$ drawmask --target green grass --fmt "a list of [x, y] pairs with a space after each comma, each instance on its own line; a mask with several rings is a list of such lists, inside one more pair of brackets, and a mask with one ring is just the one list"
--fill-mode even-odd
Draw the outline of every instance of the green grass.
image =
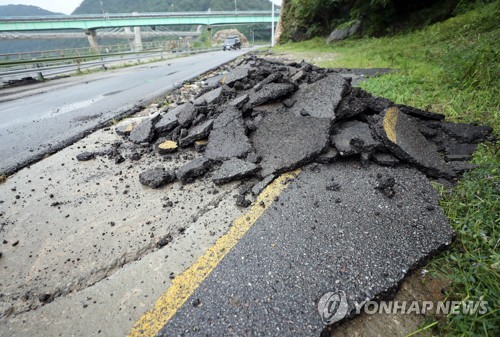
[[444, 113], [451, 119], [467, 122], [477, 122], [492, 125], [498, 134], [500, 83], [500, 58], [499, 54], [500, 28], [497, 21], [500, 14], [500, 1], [432, 26], [415, 33], [387, 38], [372, 38], [344, 41], [333, 44], [326, 44], [324, 39], [319, 38], [299, 43], [291, 43], [277, 47], [275, 51], [294, 52], [318, 52], [333, 53], [331, 59], [322, 60], [318, 65], [324, 67], [386, 67], [398, 69], [397, 73], [369, 80], [362, 85], [367, 90], [377, 95], [384, 96], [400, 103]]
[[484, 315], [451, 315], [439, 322], [437, 328], [440, 333], [452, 336], [496, 336], [500, 330], [499, 306], [500, 302], [500, 252], [499, 248], [500, 208], [500, 155], [498, 147], [482, 145], [475, 154], [473, 162], [479, 165], [479, 169], [468, 172], [450, 194], [441, 189], [441, 205], [457, 233], [457, 239], [452, 249], [431, 262], [429, 268], [438, 274], [444, 275], [451, 280], [452, 286], [447, 295], [452, 300], [476, 301], [483, 300], [488, 301], [489, 311]]
[[[364, 89], [376, 95], [389, 98], [397, 103], [405, 104], [445, 114], [449, 120], [490, 125], [498, 137], [500, 129], [499, 115], [500, 91], [500, 59], [499, 55], [500, 43], [500, 0], [417, 32], [386, 38], [372, 38], [344, 41], [329, 45], [319, 38], [299, 43], [287, 44], [274, 48], [278, 52], [294, 52], [314, 57], [321, 53], [321, 60], [316, 64], [325, 67], [387, 67], [399, 70], [394, 73], [369, 80], [361, 84]], [[441, 189], [441, 204], [457, 234], [457, 239], [451, 249], [436, 257], [426, 268], [450, 280], [451, 284], [447, 297], [454, 300], [485, 300], [489, 302], [489, 311], [483, 315], [435, 317], [426, 323], [432, 333], [441, 336], [498, 336], [500, 329], [500, 252], [499, 247], [500, 209], [500, 159], [498, 143], [491, 143], [480, 146], [473, 159], [480, 167], [466, 174], [450, 193]]]

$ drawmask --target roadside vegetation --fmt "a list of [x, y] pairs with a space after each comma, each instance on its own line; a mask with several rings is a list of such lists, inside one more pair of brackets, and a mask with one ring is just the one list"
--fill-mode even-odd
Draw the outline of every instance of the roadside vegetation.
[[[386, 97], [396, 102], [446, 114], [448, 120], [488, 125], [492, 127], [497, 138], [500, 131], [499, 113], [500, 95], [499, 71], [500, 27], [497, 20], [500, 16], [500, 1], [477, 7], [463, 14], [412, 33], [380, 38], [366, 38], [327, 44], [322, 37], [302, 42], [285, 44], [276, 48], [277, 52], [331, 56], [322, 58], [316, 64], [323, 67], [343, 67], [358, 68], [385, 67], [397, 69], [394, 73], [371, 79], [361, 84], [364, 89], [376, 95]], [[500, 330], [500, 173], [500, 154], [498, 142], [480, 145], [473, 159], [478, 168], [466, 174], [452, 191], [447, 191], [441, 186], [435, 186], [441, 191], [441, 204], [457, 234], [457, 239], [451, 249], [436, 257], [426, 268], [435, 275], [449, 279], [452, 284], [445, 295], [448, 300], [476, 301], [485, 300], [489, 303], [487, 314], [479, 315], [451, 315], [443, 317], [434, 317], [423, 324], [422, 329], [440, 336], [495, 336]]]

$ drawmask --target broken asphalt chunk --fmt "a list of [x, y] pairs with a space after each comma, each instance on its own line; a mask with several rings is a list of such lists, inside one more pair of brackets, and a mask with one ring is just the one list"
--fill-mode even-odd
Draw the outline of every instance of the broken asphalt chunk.
[[198, 106], [205, 105], [215, 104], [219, 103], [224, 93], [224, 88], [222, 87], [218, 87], [220, 88], [215, 89], [204, 94], [199, 97], [194, 101], [194, 105]]
[[438, 153], [435, 145], [427, 140], [419, 131], [417, 122], [407, 115], [402, 112], [396, 107], [390, 107], [383, 112], [382, 118], [377, 124], [375, 128], [380, 137], [383, 139], [385, 145], [395, 156], [404, 161], [414, 164], [432, 177], [453, 178], [455, 174]]
[[371, 152], [383, 146], [380, 142], [373, 137], [371, 130], [368, 124], [360, 121], [350, 121], [341, 125], [336, 134], [332, 136], [331, 140], [333, 145], [337, 148], [341, 156], [349, 156], [367, 152]]
[[300, 70], [296, 72], [290, 79], [295, 82], [297, 82], [301, 80], [305, 77], [305, 73], [304, 70]]
[[238, 66], [230, 71], [221, 81], [224, 85], [225, 84], [229, 86], [233, 86], [237, 81], [241, 81], [249, 75], [249, 67], [247, 66]]
[[271, 83], [266, 85], [258, 91], [253, 91], [250, 95], [249, 104], [253, 107], [269, 102], [288, 95], [293, 92], [295, 88], [292, 84], [286, 83]]
[[95, 153], [93, 152], [84, 152], [77, 155], [76, 158], [79, 161], [87, 161], [91, 160], [95, 158]]
[[196, 109], [194, 105], [190, 103], [186, 103], [178, 107], [173, 110], [173, 113], [177, 115], [177, 119], [178, 123], [181, 127], [186, 127], [190, 125], [195, 118], [197, 114]]
[[372, 96], [371, 94], [357, 87], [352, 87], [350, 93], [344, 97], [338, 106], [336, 112], [336, 120], [353, 118], [361, 114], [368, 115], [378, 114], [388, 107], [392, 105], [391, 101], [387, 99]]
[[254, 196], [258, 196], [276, 177], [276, 175], [272, 174], [263, 179], [252, 187], [251, 191]]
[[219, 169], [213, 174], [212, 179], [216, 185], [224, 184], [230, 182], [234, 180], [241, 179], [248, 177], [254, 174], [261, 168], [257, 165], [237, 158], [232, 158], [231, 160], [225, 161]]
[[195, 145], [195, 150], [198, 152], [204, 152], [206, 148], [208, 141], [206, 140], [197, 140], [199, 141], [195, 141], [194, 147]]
[[159, 168], [155, 168], [142, 172], [139, 176], [139, 180], [142, 184], [155, 189], [167, 184], [176, 180], [176, 176], [174, 170], [165, 170], [164, 168], [158, 167]]
[[445, 150], [446, 154], [445, 158], [449, 161], [463, 161], [470, 160], [473, 154], [476, 149], [477, 145], [475, 144], [459, 143], [461, 144], [451, 144], [446, 146]]
[[136, 127], [132, 130], [129, 136], [129, 140], [136, 144], [147, 143], [153, 140], [154, 136], [154, 126], [160, 116], [153, 118], [146, 119], [142, 122]]
[[282, 74], [278, 72], [274, 72], [269, 75], [263, 80], [254, 86], [254, 90], [257, 91], [261, 90], [265, 85], [275, 82], [283, 78], [283, 74]]
[[207, 137], [212, 129], [213, 124], [213, 120], [211, 119], [210, 119], [189, 129], [189, 131], [187, 135], [179, 140], [179, 146], [182, 147], [186, 147], [191, 145], [197, 140], [199, 140]]
[[235, 157], [242, 158], [251, 150], [251, 145], [245, 133], [245, 128], [241, 112], [235, 108], [228, 106], [216, 119], [213, 125], [213, 129], [210, 133], [206, 150], [205, 151], [205, 157], [214, 160], [223, 160]]
[[445, 119], [445, 116], [442, 114], [435, 113], [408, 106], [404, 105], [396, 105], [400, 110], [408, 115], [419, 118], [419, 119], [441, 121]]
[[394, 188], [395, 182], [395, 181], [394, 177], [390, 176], [383, 176], [382, 174], [378, 174], [380, 175], [377, 175], [377, 179], [378, 185], [377, 183], [376, 189], [381, 191], [383, 194], [389, 198], [392, 198], [395, 194]]
[[181, 167], [176, 172], [177, 177], [183, 184], [191, 182], [195, 178], [201, 176], [206, 173], [209, 168], [210, 168], [211, 162], [210, 160], [202, 157], [195, 159]]
[[[373, 164], [361, 169], [356, 169], [357, 161], [342, 160], [318, 170], [305, 170], [281, 193], [277, 202], [259, 217], [238, 244], [237, 249], [231, 250], [195, 292], [194, 298], [199, 298], [203, 305], [196, 308], [184, 306], [181, 313], [173, 317], [157, 336], [177, 336], [184, 333], [188, 336], [199, 336], [201, 331], [210, 336], [232, 334], [240, 336], [250, 331], [258, 336], [275, 336], [277, 331], [286, 331], [287, 336], [320, 336], [325, 327], [315, 305], [325, 293], [342, 291], [346, 296], [348, 318], [356, 314], [356, 306], [395, 293], [404, 278], [414, 269], [445, 248], [452, 242], [454, 234], [439, 204], [439, 196], [425, 176], [414, 168], [385, 168]], [[390, 199], [383, 196], [374, 188], [376, 184], [374, 177], [380, 175], [395, 178], [397, 193]], [[243, 294], [254, 303], [261, 305], [261, 311], [246, 305], [226, 305], [233, 294]], [[342, 187], [336, 191], [327, 190], [331, 177], [335, 177], [335, 183]], [[425, 211], [428, 206], [436, 207], [433, 211]], [[342, 205], [332, 204], [338, 199]], [[300, 320], [289, 320], [299, 316]], [[273, 315], [262, 314], [268, 311]]]
[[468, 162], [458, 161], [454, 161], [449, 163], [453, 171], [457, 174], [463, 174], [463, 173], [474, 169], [478, 167], [479, 166]]
[[294, 93], [290, 99], [295, 102], [290, 110], [293, 113], [298, 116], [311, 116], [321, 118], [328, 118], [332, 120], [336, 118], [335, 112], [338, 106], [348, 89], [349, 83], [338, 74], [331, 74], [326, 77], [312, 84], [308, 84], [302, 85], [298, 91]]
[[245, 196], [243, 195], [238, 195], [236, 198], [236, 202], [235, 204], [240, 207], [246, 208], [250, 206], [251, 205], [251, 201], [247, 200]]
[[247, 103], [249, 99], [249, 95], [247, 93], [236, 98], [229, 102], [229, 105], [237, 108], [240, 109]]
[[489, 139], [492, 132], [492, 128], [487, 126], [478, 126], [471, 124], [466, 124], [447, 122], [442, 122], [440, 125], [444, 132], [448, 133], [447, 134], [467, 143], [475, 143], [485, 141]]
[[155, 126], [155, 132], [157, 136], [161, 136], [164, 135], [175, 128], [178, 124], [177, 113], [174, 108], [173, 110], [168, 111], [165, 115], [163, 115]]
[[258, 129], [252, 134], [251, 139], [257, 155], [261, 156], [262, 176], [281, 173], [297, 168], [312, 161], [321, 153], [325, 150], [329, 143], [330, 119], [309, 117], [298, 117], [288, 113], [275, 113], [265, 117], [260, 123]]

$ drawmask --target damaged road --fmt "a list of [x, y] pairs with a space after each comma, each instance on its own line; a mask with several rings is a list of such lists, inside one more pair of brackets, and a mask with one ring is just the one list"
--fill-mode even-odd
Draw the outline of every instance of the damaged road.
[[100, 128], [107, 125], [114, 119], [119, 120], [123, 117], [138, 112], [137, 106], [147, 105], [152, 100], [209, 70], [217, 67], [247, 52], [243, 51], [228, 54], [221, 51], [191, 56], [177, 59], [80, 76], [50, 81], [48, 85], [38, 85], [4, 89], [0, 95], [0, 174], [9, 175], [24, 167], [60, 150]]
[[[238, 192], [237, 183], [220, 186], [201, 181], [186, 186], [176, 183], [164, 189], [154, 189], [142, 185], [138, 177], [150, 167], [158, 167], [156, 153], [142, 154], [140, 161], [135, 160], [137, 153], [133, 147], [124, 146], [120, 148], [124, 161], [120, 163], [98, 156], [88, 161], [77, 161], [76, 157], [82, 150], [94, 153], [113, 148], [118, 139], [114, 130], [100, 130], [73, 145], [38, 163], [20, 171], [0, 185], [0, 250], [3, 254], [0, 258], [0, 336], [54, 336], [71, 334], [77, 336], [124, 336], [129, 332], [133, 322], [154, 303], [175, 276], [179, 274], [222, 235], [227, 231], [233, 219], [241, 214], [242, 210], [233, 206]], [[196, 157], [196, 153], [174, 154], [160, 164], [167, 172], [188, 163]]]
[[198, 159], [187, 167], [195, 170], [179, 168], [183, 182], [201, 176], [208, 171], [213, 171], [226, 161], [237, 158], [259, 166], [253, 173], [254, 178], [259, 180], [297, 168], [316, 160], [329, 163], [341, 158], [358, 157], [364, 165], [370, 162], [390, 166], [403, 165], [415, 167], [433, 179], [446, 179], [452, 181], [470, 166], [467, 162], [475, 148], [475, 144], [490, 139], [492, 130], [486, 127], [445, 122], [442, 115], [394, 103], [387, 99], [375, 97], [359, 88], [352, 87], [347, 76], [331, 69], [320, 69], [304, 62], [286, 64], [257, 58], [253, 56], [244, 59], [229, 73], [210, 86], [203, 89], [198, 98], [162, 112], [158, 115], [143, 121], [123, 135], [131, 142], [139, 145], [140, 151], [157, 150], [166, 141], [172, 142], [174, 149], [194, 147], [205, 160]]
[[452, 242], [454, 234], [439, 206], [437, 193], [432, 188], [430, 180], [452, 183], [466, 170], [473, 168], [466, 159], [477, 143], [491, 139], [491, 128], [445, 122], [443, 115], [395, 104], [387, 99], [374, 97], [361, 89], [352, 87], [348, 77], [333, 70], [320, 69], [305, 63], [286, 64], [249, 57], [240, 62], [234, 70], [235, 75], [221, 79], [219, 86], [200, 96], [190, 107], [189, 119], [169, 132], [152, 135], [180, 142], [202, 126], [212, 125], [205, 147], [201, 148], [202, 156], [185, 166], [201, 167], [186, 179], [185, 167], [176, 171], [184, 184], [205, 176], [220, 184], [245, 178], [247, 188], [242, 188], [236, 202], [237, 206], [248, 207], [255, 196], [282, 173], [309, 165], [303, 173], [282, 194], [265, 212], [190, 298], [197, 304], [182, 306], [158, 335], [224, 335], [229, 333], [271, 335], [273, 330], [302, 336], [319, 335], [323, 329], [316, 307], [321, 296], [328, 291], [342, 291], [348, 294], [348, 317], [354, 314], [355, 303], [392, 296], [406, 275]]
[[[23, 170], [1, 186], [0, 208], [6, 252], [2, 258], [2, 331], [13, 337], [16, 331], [30, 332], [36, 328], [29, 322], [41, 311], [55, 335], [71, 324], [58, 321], [58, 312], [66, 312], [73, 318], [82, 317], [74, 335], [89, 336], [109, 331], [105, 318], [116, 316], [114, 327], [122, 334], [132, 328], [132, 335], [183, 335], [188, 336], [244, 334], [272, 335], [277, 331], [300, 336], [320, 335], [325, 327], [316, 308], [323, 293], [342, 290], [348, 295], [349, 318], [356, 302], [392, 297], [405, 276], [452, 242], [454, 234], [443, 213], [431, 181], [454, 183], [464, 171], [473, 167], [468, 163], [477, 143], [491, 139], [491, 128], [446, 122], [444, 116], [375, 97], [351, 84], [348, 74], [334, 70], [320, 69], [304, 62], [287, 64], [261, 59], [253, 55], [237, 61], [233, 70], [206, 80], [195, 96], [185, 101], [172, 100], [168, 108], [159, 108], [149, 116], [127, 120], [108, 130], [102, 130], [46, 160], [49, 170], [40, 163]], [[86, 300], [97, 309], [107, 312], [92, 331], [85, 327], [95, 316], [83, 313], [86, 307], [72, 308], [74, 301], [100, 296], [111, 289], [120, 300]], [[168, 300], [155, 302], [164, 291], [179, 286], [192, 292], [183, 293], [185, 304], [172, 307]], [[234, 246], [219, 246], [240, 220], [245, 219], [249, 226]], [[203, 265], [206, 248], [219, 247], [225, 256], [217, 264]], [[203, 274], [197, 287], [190, 284], [194, 278], [182, 276], [192, 265]], [[283, 179], [285, 172], [297, 169], [296, 177]], [[160, 315], [139, 316], [153, 307]], [[44, 184], [30, 187], [36, 178]], [[261, 195], [274, 195], [265, 202]], [[26, 263], [17, 267], [19, 258]]]
[[[438, 201], [438, 195], [424, 175], [416, 170], [408, 168], [393, 169], [371, 164], [362, 168], [357, 161], [341, 161], [335, 165], [323, 166], [316, 164], [309, 165], [280, 195], [278, 200], [257, 220], [246, 234], [192, 295], [188, 305], [183, 306], [157, 336], [191, 336], [250, 335], [273, 336], [278, 331], [285, 336], [320, 336], [324, 327], [317, 309], [318, 302], [324, 293], [342, 290], [347, 296], [350, 315], [354, 315], [356, 304], [367, 300], [389, 298], [394, 294], [403, 278], [429, 256], [438, 252], [451, 243], [454, 235], [441, 209], [434, 208]], [[377, 178], [389, 176], [395, 180], [395, 197], [387, 198], [377, 188]], [[329, 188], [333, 183], [336, 189]]]

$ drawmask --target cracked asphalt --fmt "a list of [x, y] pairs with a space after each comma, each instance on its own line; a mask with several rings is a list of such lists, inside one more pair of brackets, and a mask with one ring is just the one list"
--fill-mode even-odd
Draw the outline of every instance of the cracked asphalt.
[[[130, 159], [118, 166], [106, 157], [82, 163], [74, 158], [83, 150], [101, 150], [119, 139], [113, 130], [99, 130], [86, 138], [46, 159], [20, 171], [0, 185], [0, 250], [2, 254], [0, 261], [0, 336], [64, 336], [70, 331], [73, 336], [119, 336], [127, 335], [132, 325], [156, 300], [169, 285], [172, 279], [190, 265], [230, 227], [232, 220], [244, 211], [234, 206], [238, 183], [217, 186], [208, 180], [184, 186], [178, 183], [163, 189], [155, 190], [143, 186], [137, 179], [141, 171], [155, 158], [144, 155], [142, 161], [133, 165]], [[194, 152], [174, 155], [163, 164], [167, 167], [179, 166], [198, 155]]]
[[[374, 165], [363, 167], [354, 161], [326, 167], [314, 164], [305, 168], [253, 225], [246, 234], [212, 272], [156, 336], [273, 336], [277, 334], [285, 336], [319, 336], [325, 327], [317, 310], [318, 300], [327, 292], [342, 290], [347, 294], [350, 311], [355, 309], [354, 303], [374, 299], [377, 294], [392, 294], [397, 288], [399, 280], [424, 261], [428, 255], [444, 248], [452, 241], [454, 234], [441, 210], [430, 207], [436, 203], [438, 195], [424, 175], [416, 170], [407, 168], [384, 168]], [[394, 176], [396, 195], [388, 199], [376, 187], [380, 176]]]

